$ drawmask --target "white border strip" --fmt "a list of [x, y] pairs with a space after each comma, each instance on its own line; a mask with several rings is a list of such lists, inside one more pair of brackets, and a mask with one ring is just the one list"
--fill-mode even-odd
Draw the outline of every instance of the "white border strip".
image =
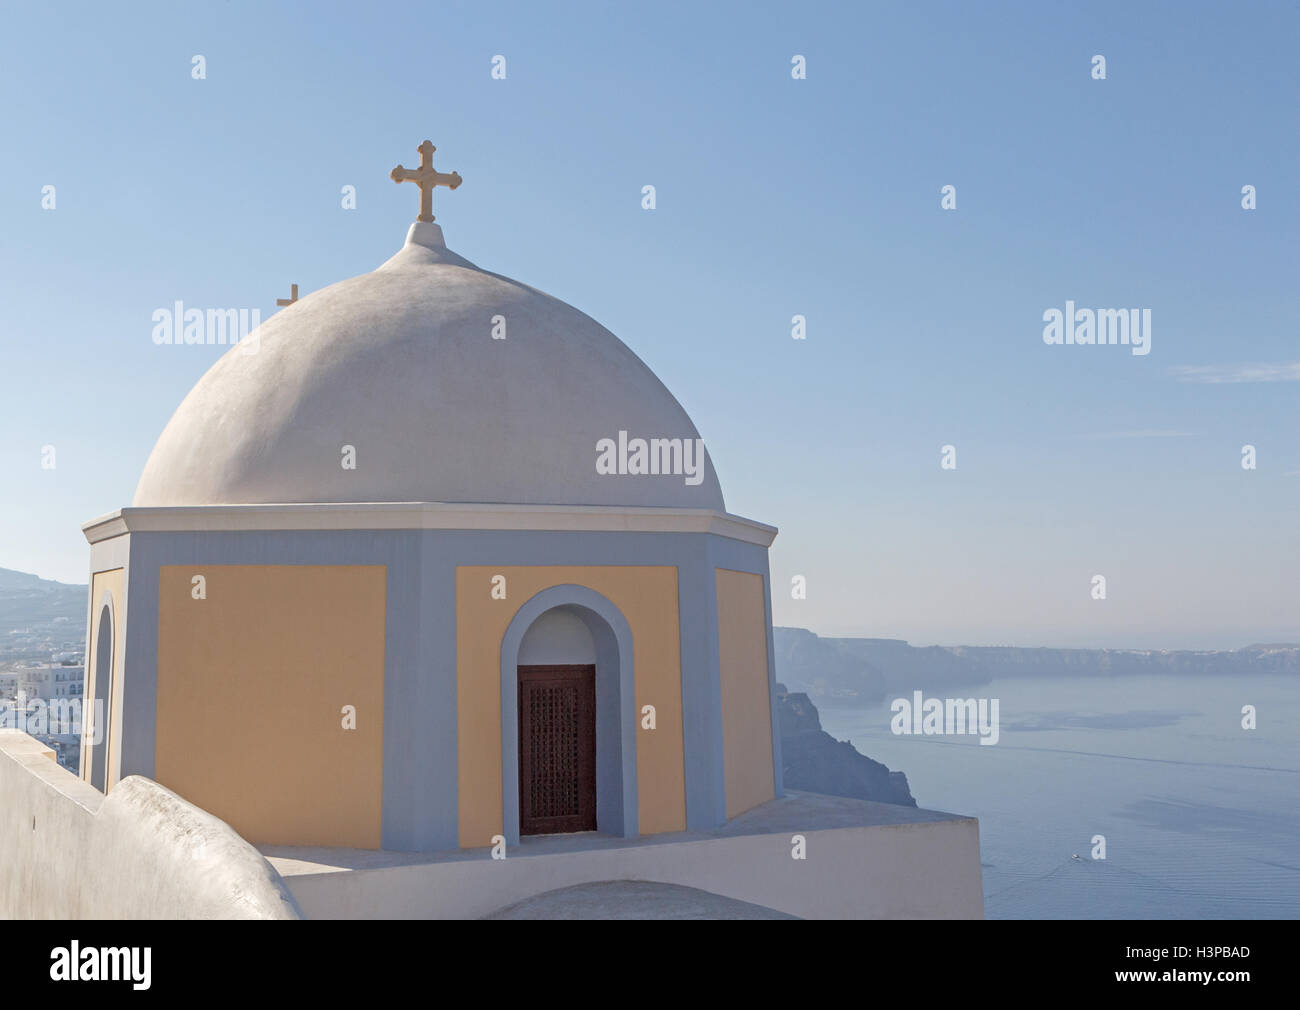
[[133, 532], [271, 531], [278, 530], [526, 530], [551, 531], [710, 533], [765, 547], [771, 546], [778, 528], [737, 516], [708, 509], [640, 507], [423, 503], [313, 503], [122, 508], [81, 526], [87, 541], [92, 544]]

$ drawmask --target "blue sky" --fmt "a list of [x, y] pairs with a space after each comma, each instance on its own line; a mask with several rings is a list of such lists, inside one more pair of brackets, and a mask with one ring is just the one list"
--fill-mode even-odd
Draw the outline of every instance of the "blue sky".
[[[10, 6], [0, 53], [0, 336], [1, 566], [84, 582], [88, 555], [79, 524], [128, 503], [154, 439], [220, 348], [154, 346], [151, 313], [161, 306], [259, 306], [265, 319], [295, 281], [305, 293], [376, 267], [398, 248], [415, 211], [415, 191], [386, 177], [427, 135], [466, 184], [435, 202], [452, 249], [575, 304], [617, 333], [667, 382], [706, 438], [731, 510], [781, 527], [771, 554], [776, 621], [826, 633], [908, 638], [917, 643], [1212, 648], [1300, 638], [1297, 278], [1300, 12], [1289, 4], [576, 4], [301, 5], [232, 3]], [[1070, 299], [1080, 306], [1150, 308], [1153, 350], [1043, 344], [1043, 312]], [[1277, 381], [1188, 381], [1239, 378], [1250, 364]], [[808, 599], [790, 600], [791, 575], [808, 577]], [[807, 341], [790, 339], [792, 315], [808, 317]], [[939, 469], [943, 444], [957, 446], [957, 470]], [[357, 186], [357, 210], [340, 209], [340, 187]], [[1090, 599], [1090, 578], [1107, 576], [1107, 600]], [[956, 186], [957, 210], [940, 209], [941, 186]], [[644, 184], [657, 186], [657, 210], [640, 209]], [[807, 80], [791, 79], [792, 55], [807, 57]], [[1245, 443], [1257, 446], [1258, 469], [1240, 468]], [[56, 446], [57, 469], [41, 469], [41, 446]], [[1107, 80], [1091, 79], [1093, 54], [1107, 58]], [[206, 57], [206, 80], [191, 79], [192, 55]], [[1257, 187], [1257, 210], [1240, 207], [1245, 184]], [[41, 209], [44, 185], [56, 186], [57, 209]], [[489, 75], [495, 54], [506, 56], [506, 80]]]

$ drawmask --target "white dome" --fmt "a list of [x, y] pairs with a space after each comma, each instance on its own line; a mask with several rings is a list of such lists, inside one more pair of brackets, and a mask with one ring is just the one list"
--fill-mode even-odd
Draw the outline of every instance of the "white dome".
[[[614, 335], [580, 311], [542, 292], [479, 268], [445, 248], [438, 225], [416, 223], [402, 250], [376, 271], [326, 287], [278, 312], [256, 330], [256, 354], [235, 345], [200, 379], [167, 424], [146, 465], [133, 500], [135, 507], [318, 502], [427, 502], [696, 507], [726, 511], [712, 462], [705, 456], [701, 483], [690, 485], [682, 475], [598, 474], [598, 439], [696, 439], [699, 435], [687, 414], [649, 368]], [[505, 317], [506, 340], [492, 339], [493, 316]], [[344, 445], [355, 446], [356, 469], [342, 467]]]

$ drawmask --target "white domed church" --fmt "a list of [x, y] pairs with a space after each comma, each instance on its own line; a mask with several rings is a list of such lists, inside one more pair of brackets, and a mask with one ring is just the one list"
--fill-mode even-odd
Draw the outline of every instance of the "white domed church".
[[628, 346], [579, 310], [450, 252], [431, 209], [434, 186], [459, 187], [460, 175], [435, 171], [427, 140], [417, 169], [394, 168], [391, 178], [420, 186], [420, 213], [400, 250], [375, 270], [292, 301], [217, 361], [181, 402], [150, 454], [131, 505], [83, 525], [91, 556], [80, 774], [62, 768], [51, 749], [23, 730], [0, 727], [0, 918], [819, 918], [982, 917], [978, 823], [972, 818], [859, 799], [783, 791], [767, 553], [776, 529], [729, 513], [703, 440], [680, 404]]
[[714, 467], [688, 414], [642, 360], [602, 325], [560, 300], [474, 264], [449, 249], [431, 211], [433, 185], [459, 185], [461, 177], [434, 172], [427, 140], [420, 169], [392, 173], [421, 187], [421, 213], [399, 251], [374, 271], [316, 291], [287, 306], [223, 356], [181, 402], [149, 457], [131, 505], [88, 524], [92, 585], [86, 697], [103, 699], [107, 715], [101, 742], [83, 746], [83, 777], [107, 793], [125, 776], [147, 776], [224, 821], [254, 845], [421, 851], [514, 847], [525, 836], [593, 831], [620, 839], [715, 829], [782, 794], [774, 682], [767, 550], [776, 529], [727, 512]]

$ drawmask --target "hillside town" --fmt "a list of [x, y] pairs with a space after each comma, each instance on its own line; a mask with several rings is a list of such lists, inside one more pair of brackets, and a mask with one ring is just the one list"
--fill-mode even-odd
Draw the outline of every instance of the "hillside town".
[[0, 728], [23, 728], [56, 752], [60, 764], [76, 773], [80, 762], [80, 736], [72, 724], [80, 722], [84, 677], [84, 634], [87, 587], [68, 585], [0, 568]]

